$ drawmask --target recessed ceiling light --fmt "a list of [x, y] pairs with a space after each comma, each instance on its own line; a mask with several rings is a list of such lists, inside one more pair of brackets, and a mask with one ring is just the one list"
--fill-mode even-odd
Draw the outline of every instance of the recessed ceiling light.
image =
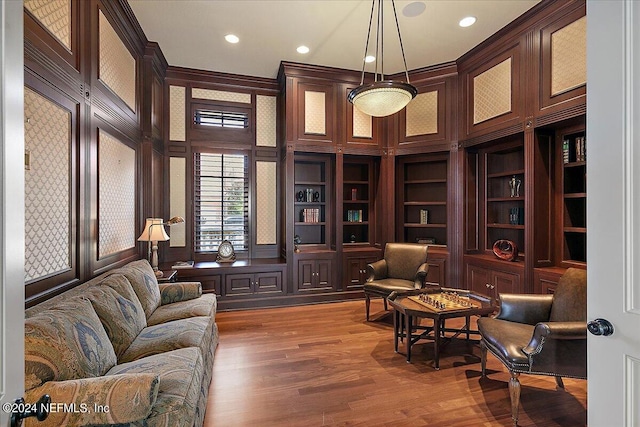
[[418, 1], [410, 3], [404, 7], [402, 12], [404, 16], [409, 17], [415, 17], [420, 15], [424, 12], [426, 8], [426, 4], [421, 1]]
[[472, 25], [476, 22], [476, 18], [472, 16], [468, 16], [459, 21], [459, 26], [462, 27], [468, 27]]
[[367, 55], [364, 60], [366, 63], [370, 63], [375, 61], [375, 56], [369, 55]]
[[239, 38], [235, 35], [231, 34], [229, 34], [225, 36], [225, 40], [230, 43], [232, 43], [234, 44], [239, 42]]
[[302, 45], [296, 49], [298, 53], [303, 54], [305, 54], [309, 52], [310, 51], [309, 47]]

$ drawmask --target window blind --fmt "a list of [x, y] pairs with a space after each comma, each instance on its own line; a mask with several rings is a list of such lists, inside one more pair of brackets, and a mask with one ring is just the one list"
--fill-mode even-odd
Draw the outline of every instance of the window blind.
[[194, 115], [194, 123], [199, 125], [240, 129], [246, 129], [249, 125], [249, 116], [247, 113], [235, 112], [213, 111], [202, 109], [196, 109]]

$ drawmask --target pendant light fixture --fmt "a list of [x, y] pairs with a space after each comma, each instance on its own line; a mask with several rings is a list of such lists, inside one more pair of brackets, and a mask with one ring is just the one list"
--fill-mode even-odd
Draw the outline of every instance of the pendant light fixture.
[[[362, 75], [360, 85], [348, 93], [348, 100], [360, 111], [370, 116], [381, 117], [392, 115], [406, 106], [417, 94], [417, 89], [409, 83], [409, 77], [406, 62], [394, 0], [391, 0], [404, 66], [406, 82], [397, 81], [384, 79], [384, 27], [383, 0], [372, 0], [370, 20], [363, 58]], [[367, 55], [374, 13], [376, 3], [378, 8], [376, 30], [376, 53], [374, 83], [364, 85], [365, 67], [366, 63], [364, 59]]]

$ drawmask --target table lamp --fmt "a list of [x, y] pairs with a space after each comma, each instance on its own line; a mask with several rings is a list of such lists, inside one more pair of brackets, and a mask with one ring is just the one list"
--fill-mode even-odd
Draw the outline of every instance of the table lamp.
[[164, 225], [170, 226], [179, 223], [184, 223], [184, 218], [176, 216], [164, 222], [162, 218], [147, 218], [144, 229], [137, 241], [148, 241], [148, 259], [157, 278], [163, 277], [163, 272], [158, 269], [158, 253], [157, 255], [158, 246], [157, 245], [158, 241], [168, 241], [169, 237], [166, 233]]

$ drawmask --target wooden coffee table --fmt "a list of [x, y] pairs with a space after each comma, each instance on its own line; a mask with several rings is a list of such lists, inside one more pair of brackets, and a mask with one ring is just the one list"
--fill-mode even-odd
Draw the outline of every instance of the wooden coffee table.
[[[443, 340], [455, 338], [461, 333], [465, 333], [468, 341], [470, 334], [478, 334], [478, 331], [470, 331], [470, 316], [487, 316], [493, 313], [497, 308], [494, 301], [491, 297], [465, 290], [449, 288], [436, 288], [428, 290], [418, 290], [405, 293], [392, 293], [388, 298], [388, 302], [394, 309], [394, 343], [395, 351], [398, 352], [398, 339], [404, 340], [407, 362], [411, 361], [411, 346], [421, 339], [432, 339], [434, 343], [434, 361], [435, 369], [439, 369], [439, 352]], [[465, 326], [461, 329], [445, 329], [445, 319], [465, 317]], [[433, 320], [433, 326], [418, 326], [413, 324], [418, 318], [428, 318]], [[445, 337], [445, 332], [454, 332], [453, 336]]]

